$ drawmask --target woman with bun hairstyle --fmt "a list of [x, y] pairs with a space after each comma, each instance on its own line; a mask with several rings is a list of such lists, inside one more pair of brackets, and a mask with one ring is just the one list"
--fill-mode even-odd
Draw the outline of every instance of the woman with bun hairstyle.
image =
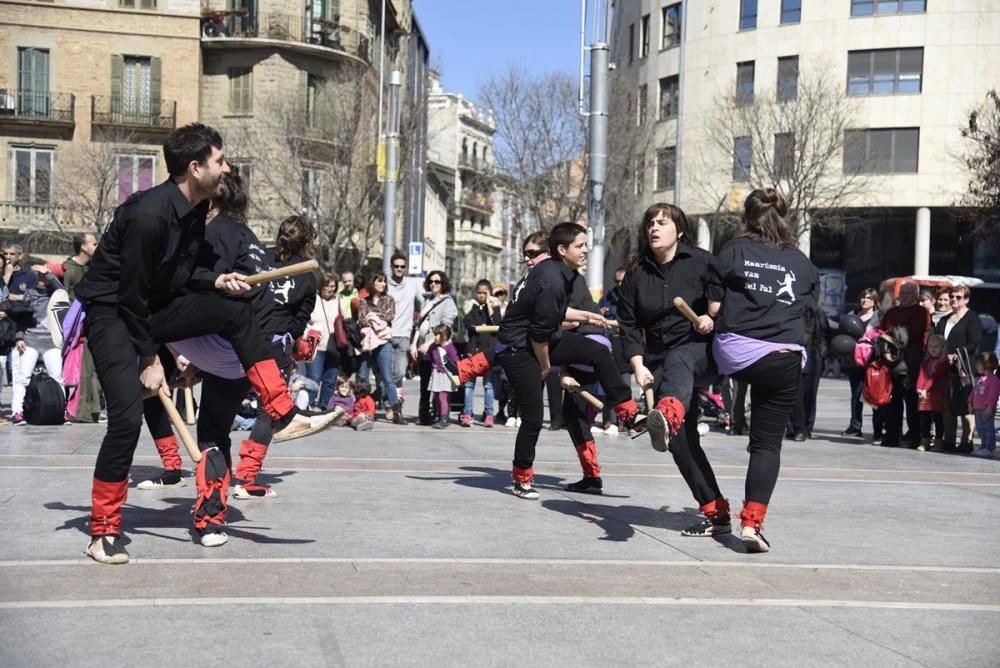
[[797, 247], [797, 240], [786, 220], [788, 208], [783, 196], [773, 188], [755, 190], [744, 200], [744, 232], [725, 244], [717, 257], [709, 291], [709, 314], [717, 317], [712, 351], [720, 373], [748, 383], [750, 387], [751, 407], [750, 433], [748, 449], [750, 454], [741, 519], [740, 538], [748, 552], [767, 552], [770, 547], [761, 530], [778, 476], [781, 444], [787, 422], [798, 397], [802, 366], [805, 361], [805, 312], [816, 307], [818, 295], [818, 273], [814, 265]]
[[[654, 449], [665, 452], [669, 449], [677, 466], [706, 517], [704, 521], [681, 532], [686, 536], [705, 536], [730, 532], [728, 501], [723, 497], [700, 443], [694, 387], [695, 379], [708, 370], [708, 346], [715, 322], [706, 314], [713, 256], [688, 241], [688, 220], [680, 207], [658, 202], [647, 209], [638, 230], [637, 252], [628, 262], [618, 305], [618, 320], [621, 328], [625, 357], [631, 364], [638, 386], [653, 386], [656, 403], [648, 415], [646, 425]], [[681, 297], [699, 315], [696, 327], [674, 306], [673, 299]]]

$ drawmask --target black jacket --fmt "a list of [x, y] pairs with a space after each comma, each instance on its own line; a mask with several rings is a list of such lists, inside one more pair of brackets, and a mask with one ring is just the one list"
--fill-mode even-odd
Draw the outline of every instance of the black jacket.
[[[621, 297], [617, 306], [618, 320], [624, 341], [625, 359], [644, 354], [644, 341], [647, 352], [654, 353], [689, 342], [708, 342], [709, 337], [697, 333], [691, 323], [673, 306], [673, 298], [681, 296], [697, 314], [707, 313], [707, 299], [712, 273], [713, 256], [706, 251], [686, 243], [680, 243], [673, 259], [664, 265], [659, 265], [649, 256], [642, 258], [634, 269], [626, 273], [621, 289]], [[721, 290], [717, 290], [716, 299], [721, 299]]]
[[116, 306], [120, 317], [127, 327], [131, 341], [141, 355], [152, 356], [160, 347], [152, 341], [150, 316], [187, 289], [213, 290], [218, 273], [210, 269], [205, 256], [212, 253], [204, 241], [205, 219], [209, 205], [207, 201], [193, 207], [171, 179], [151, 189], [135, 194], [118, 207], [90, 263], [90, 268], [76, 289], [76, 296], [85, 303]]
[[[248, 276], [252, 276], [274, 268], [268, 261], [263, 246], [252, 230], [245, 224], [239, 223], [224, 215], [219, 215], [206, 226], [205, 239], [210, 245], [214, 254], [213, 270], [219, 273], [237, 272]], [[251, 301], [259, 322], [268, 322], [274, 306], [273, 295], [266, 285], [257, 285], [248, 293], [237, 298]]]
[[467, 333], [466, 354], [471, 355], [481, 351], [492, 351], [496, 344], [497, 334], [476, 333], [475, 327], [482, 325], [499, 325], [501, 321], [499, 308], [494, 308], [491, 317], [488, 313], [486, 305], [475, 303], [464, 316], [464, 324]]
[[[273, 307], [266, 320], [261, 322], [261, 327], [265, 334], [279, 334], [290, 333], [295, 339], [302, 336], [310, 319], [317, 296], [317, 282], [314, 273], [307, 273], [268, 283], [268, 287], [273, 299]], [[265, 264], [278, 268], [305, 261], [305, 259], [297, 255], [291, 257], [285, 262], [278, 262], [275, 256], [275, 249], [268, 249], [265, 253]]]
[[726, 243], [715, 260], [709, 295], [714, 300], [720, 291], [724, 291], [721, 312], [714, 329], [718, 333], [733, 333], [754, 339], [778, 343], [806, 344], [805, 313], [817, 305], [819, 279], [817, 270], [808, 258], [796, 248], [774, 248], [744, 237], [738, 237]]
[[[982, 325], [978, 314], [969, 308], [964, 316], [952, 327], [946, 338], [949, 352], [954, 354], [960, 348], [964, 348], [969, 357], [973, 358], [983, 336]], [[944, 336], [948, 318], [942, 318], [934, 328], [934, 333]]]
[[569, 269], [564, 263], [550, 258], [536, 265], [512, 293], [512, 299], [501, 322], [498, 340], [503, 345], [520, 349], [528, 349], [529, 341], [547, 343], [557, 337], [568, 305], [574, 282], [583, 280], [577, 272]]

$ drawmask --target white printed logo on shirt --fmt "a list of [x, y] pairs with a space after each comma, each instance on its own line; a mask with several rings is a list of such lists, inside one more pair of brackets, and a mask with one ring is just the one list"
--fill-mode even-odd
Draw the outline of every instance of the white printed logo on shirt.
[[773, 294], [776, 301], [790, 305], [796, 301], [794, 286], [796, 281], [795, 273], [780, 264], [744, 259], [744, 268], [745, 286], [747, 290], [765, 294]]

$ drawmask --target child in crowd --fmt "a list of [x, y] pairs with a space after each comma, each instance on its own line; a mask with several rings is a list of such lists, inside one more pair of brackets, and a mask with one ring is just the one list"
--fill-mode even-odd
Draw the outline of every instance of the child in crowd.
[[372, 429], [374, 425], [376, 408], [374, 400], [371, 395], [371, 388], [370, 383], [366, 380], [359, 380], [354, 383], [355, 402], [352, 412], [348, 415], [348, 420], [351, 427], [358, 431], [364, 431]]
[[344, 419], [339, 424], [346, 424], [346, 416], [351, 414], [354, 410], [355, 405], [354, 390], [354, 385], [348, 377], [344, 376], [339, 376], [336, 381], [335, 392], [329, 401], [326, 407], [327, 411], [333, 411], [339, 408], [343, 410], [344, 414]]
[[449, 427], [449, 418], [450, 394], [455, 388], [455, 374], [457, 370], [458, 353], [455, 347], [451, 342], [452, 330], [447, 324], [440, 324], [433, 329], [434, 342], [430, 347], [427, 354], [432, 361], [432, 372], [429, 384], [429, 390], [437, 396], [439, 418], [433, 427], [439, 429]]
[[315, 396], [319, 391], [319, 384], [306, 376], [295, 372], [291, 377], [289, 383], [290, 390], [293, 400], [298, 408], [303, 411], [308, 409], [310, 404], [310, 395]]
[[920, 366], [917, 383], [918, 407], [920, 419], [920, 439], [916, 450], [923, 452], [931, 447], [931, 426], [934, 425], [934, 447], [939, 448], [944, 435], [944, 424], [943, 413], [948, 400], [949, 366], [946, 355], [947, 345], [945, 338], [939, 335], [931, 335], [928, 339], [925, 357]]
[[256, 394], [252, 389], [244, 399], [234, 418], [234, 422], [232, 427], [232, 431], [251, 431], [256, 421], [256, 412], [258, 405], [258, 399]]
[[996, 435], [994, 424], [997, 402], [1000, 397], [1000, 378], [996, 374], [998, 366], [998, 359], [995, 353], [989, 352], [983, 352], [976, 358], [975, 369], [977, 375], [970, 399], [971, 407], [975, 415], [976, 428], [980, 436], [981, 446], [972, 453], [976, 457], [992, 458], [996, 443]]

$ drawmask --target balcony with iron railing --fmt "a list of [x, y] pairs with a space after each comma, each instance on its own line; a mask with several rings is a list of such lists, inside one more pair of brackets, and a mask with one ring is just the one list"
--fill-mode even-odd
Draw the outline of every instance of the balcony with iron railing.
[[459, 165], [461, 168], [485, 174], [492, 174], [494, 169], [493, 165], [484, 158], [469, 155], [464, 153], [459, 155]]
[[331, 20], [305, 15], [297, 15], [269, 12], [256, 14], [247, 9], [223, 11], [203, 9], [202, 24], [202, 40], [208, 48], [221, 48], [228, 46], [256, 47], [255, 40], [268, 40], [321, 47], [356, 57], [368, 63], [372, 62], [372, 44], [370, 39], [340, 23], [337, 17]]
[[112, 127], [149, 132], [169, 132], [176, 128], [176, 102], [171, 100], [135, 99], [117, 95], [91, 96], [91, 123], [96, 126]]
[[485, 194], [474, 192], [463, 192], [459, 200], [459, 203], [461, 207], [488, 214], [492, 214], [495, 208], [495, 204], [492, 198]]
[[10, 123], [32, 125], [37, 124], [72, 127], [75, 123], [75, 95], [67, 93], [54, 93], [46, 91], [21, 90], [0, 88], [0, 123]]

